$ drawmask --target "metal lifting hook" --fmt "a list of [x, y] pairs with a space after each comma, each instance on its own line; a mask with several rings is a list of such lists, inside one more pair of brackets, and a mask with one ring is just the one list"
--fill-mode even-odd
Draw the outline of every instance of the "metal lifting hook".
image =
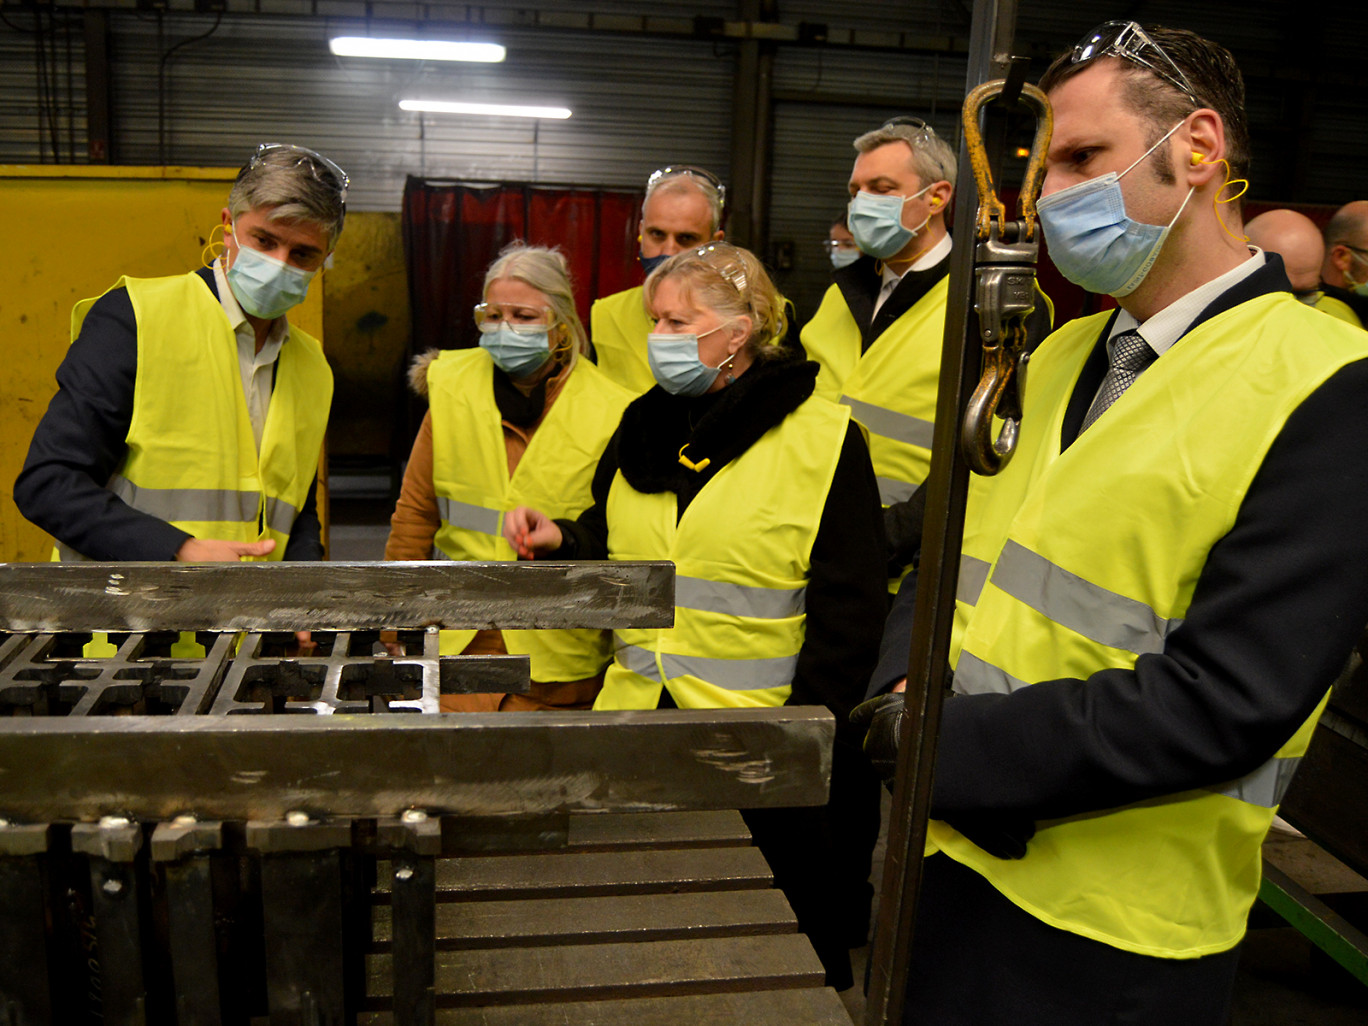
[[[1044, 175], [1044, 162], [1052, 132], [1052, 112], [1046, 97], [1037, 87], [1022, 83], [1019, 96], [1036, 114], [1036, 130], [1020, 195], [1018, 220], [1006, 221], [1007, 210], [995, 191], [979, 121], [981, 108], [1007, 90], [1007, 78], [982, 83], [966, 96], [962, 111], [966, 144], [978, 192], [979, 205], [976, 230], [975, 305], [983, 347], [984, 373], [966, 408], [960, 442], [965, 460], [974, 472], [987, 476], [998, 473], [1013, 456], [1019, 434], [1027, 344], [1026, 318], [1035, 306], [1035, 265], [1039, 250], [1036, 202]], [[997, 438], [992, 438], [994, 417], [1004, 420]]]

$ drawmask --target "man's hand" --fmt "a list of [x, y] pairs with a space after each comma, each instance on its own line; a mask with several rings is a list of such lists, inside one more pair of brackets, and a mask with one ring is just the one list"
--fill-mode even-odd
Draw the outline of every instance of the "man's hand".
[[905, 714], [905, 695], [899, 692], [876, 696], [856, 706], [849, 718], [852, 726], [866, 728], [863, 748], [873, 767], [886, 781], [891, 780], [896, 771], [902, 720]]
[[560, 548], [563, 542], [563, 536], [560, 528], [542, 512], [528, 507], [517, 507], [505, 514], [503, 528], [504, 537], [517, 553], [520, 560], [530, 560]]
[[277, 543], [272, 539], [247, 543], [215, 539], [188, 538], [177, 551], [174, 557], [176, 561], [201, 562], [239, 561], [246, 557], [264, 556], [272, 552]]
[[[890, 785], [896, 769], [902, 723], [905, 712], [904, 680], [900, 683], [897, 691], [869, 699], [855, 708], [850, 715], [850, 724], [867, 729], [863, 747], [874, 768]], [[942, 819], [987, 853], [999, 859], [1020, 859], [1026, 854], [1028, 842], [1036, 832], [1033, 818], [1013, 811], [972, 813], [936, 816], [933, 809], [933, 817]]]

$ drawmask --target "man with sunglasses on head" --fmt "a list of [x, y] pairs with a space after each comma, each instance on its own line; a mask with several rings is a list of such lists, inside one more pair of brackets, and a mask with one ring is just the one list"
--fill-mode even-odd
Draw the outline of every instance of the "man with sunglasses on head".
[[122, 278], [104, 296], [78, 303], [73, 312], [73, 342], [57, 373], [58, 389], [35, 433], [15, 490], [15, 502], [26, 517], [54, 536], [62, 559], [221, 561], [322, 558], [320, 523], [315, 508], [316, 475], [332, 392], [332, 377], [318, 341], [288, 323], [284, 313], [304, 300], [308, 286], [334, 248], [343, 227], [348, 176], [331, 160], [299, 146], [263, 143], [239, 174], [221, 212], [225, 250], [209, 267], [165, 278]]
[[[717, 176], [703, 168], [677, 164], [657, 170], [649, 176], [638, 229], [639, 262], [647, 275], [672, 255], [724, 238], [722, 227], [726, 190]], [[639, 395], [657, 384], [647, 361], [646, 337], [655, 327], [644, 306], [642, 285], [597, 299], [591, 307], [591, 340], [597, 365], [608, 377]]]
[[915, 117], [898, 117], [853, 140], [857, 155], [848, 185], [850, 199], [847, 224], [863, 257], [838, 270], [817, 312], [801, 332], [802, 345], [820, 367], [817, 393], [850, 406], [856, 419], [870, 432], [870, 448], [884, 506], [905, 501], [925, 478], [928, 469], [944, 323], [951, 244], [944, 218], [953, 193], [956, 176], [955, 152], [926, 123]]
[[1316, 307], [1358, 327], [1368, 326], [1368, 201], [1360, 200], [1346, 204], [1333, 215], [1324, 230], [1325, 257], [1321, 272], [1323, 296]]
[[[1120, 308], [1070, 322], [1043, 342], [1030, 360], [1019, 448], [1001, 474], [971, 484], [950, 656], [954, 681], [940, 727], [928, 841], [908, 982], [906, 1021], [945, 1024], [1171, 1023], [1224, 1026], [1248, 913], [1259, 888], [1261, 844], [1333, 682], [1368, 620], [1368, 541], [1360, 522], [1368, 497], [1368, 423], [1352, 414], [1368, 387], [1368, 335], [1296, 302], [1279, 258], [1245, 244], [1238, 207], [1218, 202], [1249, 161], [1242, 79], [1228, 51], [1190, 32], [1108, 22], [1051, 65], [1041, 82], [1055, 113], [1040, 212], [1050, 256], [1068, 279], [1117, 298]], [[892, 771], [902, 699], [892, 694], [859, 706], [851, 721], [871, 724], [865, 745], [882, 770]]]

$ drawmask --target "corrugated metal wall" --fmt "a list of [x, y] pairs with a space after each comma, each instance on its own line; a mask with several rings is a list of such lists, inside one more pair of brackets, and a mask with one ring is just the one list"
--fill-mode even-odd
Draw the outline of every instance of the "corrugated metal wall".
[[[680, 160], [704, 164], [729, 177], [737, 43], [690, 37], [695, 17], [734, 22], [746, 6], [737, 0], [703, 0], [685, 6], [626, 0], [579, 4], [404, 4], [391, 0], [251, 0], [258, 13], [246, 13], [247, 0], [230, 0], [222, 18], [180, 10], [184, 0], [162, 15], [120, 0], [109, 12], [115, 154], [118, 163], [237, 165], [260, 139], [286, 139], [314, 146], [332, 155], [352, 173], [354, 209], [397, 210], [405, 174], [477, 180], [511, 180], [633, 187], [654, 167]], [[854, 134], [894, 113], [912, 111], [949, 130], [962, 92], [969, 4], [942, 0], [782, 0], [771, 8], [784, 27], [825, 23], [833, 44], [765, 43], [774, 51], [769, 232], [772, 242], [792, 242], [792, 268], [778, 274], [788, 292], [806, 306], [819, 296], [827, 275], [817, 243], [842, 199]], [[1162, 0], [1133, 5], [1123, 13], [1152, 22], [1190, 27], [1229, 44], [1247, 72], [1254, 143], [1253, 199], [1340, 203], [1361, 193], [1368, 143], [1353, 75], [1368, 30], [1348, 5], [1304, 4], [1207, 4]], [[0, 12], [0, 162], [25, 163], [85, 161], [86, 108], [82, 9], [6, 5]], [[503, 65], [436, 65], [333, 58], [325, 40], [341, 32], [445, 34], [494, 35], [510, 49]], [[1021, 3], [1017, 52], [1035, 57], [1033, 72], [1093, 24], [1119, 15], [1114, 0]], [[399, 112], [400, 97], [455, 98], [564, 103], [576, 112], [567, 122], [456, 118]]]
[[[258, 139], [284, 140], [309, 145], [336, 159], [352, 176], [351, 202], [359, 209], [398, 210], [405, 175], [480, 180], [639, 186], [652, 169], [682, 159], [725, 168], [729, 146], [731, 61], [711, 43], [562, 32], [500, 30], [497, 37], [508, 49], [507, 61], [494, 65], [453, 65], [334, 57], [326, 47], [330, 34], [366, 34], [366, 24], [289, 18], [224, 18], [214, 35], [177, 53], [164, 72], [165, 131], [159, 146], [157, 115], [158, 53], [179, 40], [205, 32], [214, 22], [205, 16], [168, 18], [159, 43], [155, 22], [121, 14], [114, 19], [116, 124], [123, 162], [240, 164]], [[397, 106], [401, 98], [565, 105], [575, 113], [566, 121], [451, 116], [403, 112]]]

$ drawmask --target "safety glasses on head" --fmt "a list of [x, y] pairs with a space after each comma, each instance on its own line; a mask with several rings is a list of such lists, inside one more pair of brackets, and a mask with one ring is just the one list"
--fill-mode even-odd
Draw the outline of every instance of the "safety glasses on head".
[[1072, 51], [1071, 62], [1077, 64], [1106, 56], [1114, 56], [1145, 68], [1169, 83], [1187, 96], [1196, 106], [1202, 106], [1196, 93], [1183, 72], [1158, 44], [1134, 21], [1111, 21], [1101, 24], [1082, 38]]
[[333, 161], [313, 150], [292, 144], [272, 143], [261, 143], [257, 147], [251, 159], [239, 174], [238, 179], [257, 167], [270, 155], [275, 159], [294, 157], [294, 164], [289, 166], [303, 167], [318, 181], [326, 187], [335, 191], [344, 209], [349, 185], [349, 177], [343, 169]]
[[936, 137], [936, 133], [930, 124], [918, 117], [910, 115], [901, 115], [888, 120], [881, 125], [881, 129], [887, 129], [901, 127], [912, 129], [920, 142], [926, 139]]
[[717, 176], [704, 168], [690, 165], [672, 165], [653, 171], [647, 180], [647, 194], [651, 192], [657, 184], [671, 178], [686, 175], [703, 181], [716, 191], [720, 203], [725, 207], [726, 188]]
[[696, 255], [735, 289], [739, 295], [744, 297], [748, 281], [744, 265], [738, 256], [738, 248], [726, 242], [715, 242], [696, 249]]
[[514, 304], [494, 304], [482, 302], [474, 306], [474, 319], [480, 331], [486, 333], [496, 332], [505, 325], [516, 333], [534, 333], [547, 330], [551, 308], [547, 306], [525, 306]]

